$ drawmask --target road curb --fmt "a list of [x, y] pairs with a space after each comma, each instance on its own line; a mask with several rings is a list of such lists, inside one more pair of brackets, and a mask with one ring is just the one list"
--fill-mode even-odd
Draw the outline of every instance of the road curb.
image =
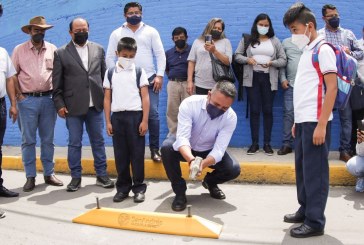
[[[294, 163], [288, 163], [284, 164], [272, 162], [268, 163], [264, 162], [239, 162], [242, 170], [240, 175], [234, 180], [235, 182], [258, 183], [281, 184], [295, 184], [295, 178]], [[330, 185], [355, 185], [355, 178], [348, 173], [344, 165], [334, 165], [330, 165]], [[162, 163], [155, 163], [150, 159], [145, 159], [145, 179], [167, 179], [167, 177]], [[20, 156], [3, 156], [2, 169], [15, 170], [24, 170]], [[68, 164], [66, 158], [55, 158], [55, 172], [60, 173], [69, 174]], [[95, 175], [93, 164], [93, 159], [82, 159], [83, 174], [90, 175]], [[116, 177], [116, 171], [114, 162], [114, 158], [107, 161], [108, 165], [108, 172], [111, 176]], [[181, 163], [182, 174], [185, 179], [188, 179], [188, 166], [186, 162]], [[37, 171], [42, 171], [41, 163], [39, 158], [37, 158]], [[201, 176], [203, 177], [209, 170], [205, 170]]]

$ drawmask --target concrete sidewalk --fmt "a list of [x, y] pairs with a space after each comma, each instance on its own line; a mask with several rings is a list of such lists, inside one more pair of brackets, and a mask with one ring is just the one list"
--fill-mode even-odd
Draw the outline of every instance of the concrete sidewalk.
[[[283, 156], [276, 155], [277, 149], [274, 150], [275, 152], [273, 156], [268, 156], [261, 152], [254, 155], [246, 155], [247, 148], [228, 148], [228, 150], [240, 163], [242, 170], [241, 175], [235, 180], [239, 182], [258, 183], [291, 184], [295, 184], [294, 159], [294, 153]], [[345, 163], [339, 160], [339, 152], [333, 151], [329, 154], [330, 172], [330, 185], [355, 185], [355, 178], [350, 175], [346, 170]], [[21, 151], [20, 147], [3, 146], [3, 169], [23, 170], [23, 165], [21, 159]], [[154, 163], [150, 158], [150, 152], [148, 147], [146, 147], [145, 154], [145, 175], [146, 179], [167, 179], [162, 163]], [[55, 171], [61, 173], [69, 173], [67, 161], [67, 147], [55, 147]], [[92, 175], [95, 174], [93, 166], [93, 160], [91, 147], [84, 145], [82, 153], [82, 159], [83, 173]], [[116, 176], [116, 171], [114, 161], [113, 147], [106, 147], [108, 163], [108, 171], [111, 176]], [[187, 163], [181, 163], [184, 178], [188, 178], [188, 170]], [[43, 170], [38, 156], [37, 163], [37, 171]], [[40, 155], [39, 147], [37, 147], [37, 156]], [[205, 175], [203, 173], [201, 177]]]

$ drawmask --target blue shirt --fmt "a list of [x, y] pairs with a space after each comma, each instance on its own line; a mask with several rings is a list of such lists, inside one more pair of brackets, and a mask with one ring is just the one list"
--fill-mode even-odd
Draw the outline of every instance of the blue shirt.
[[174, 47], [166, 51], [166, 73], [168, 74], [168, 78], [171, 80], [176, 79], [181, 79], [185, 78], [187, 81], [187, 75], [188, 63], [187, 58], [191, 49], [191, 46], [187, 44], [187, 47], [181, 52], [177, 51], [176, 47]]
[[220, 162], [227, 148], [237, 123], [237, 118], [236, 114], [232, 108], [230, 108], [222, 115], [212, 120], [206, 110], [207, 100], [207, 95], [193, 95], [183, 100], [179, 108], [176, 140], [173, 146], [174, 150], [178, 151], [181, 146], [189, 146], [192, 150], [201, 152], [211, 150], [208, 155], [214, 158], [216, 163]]

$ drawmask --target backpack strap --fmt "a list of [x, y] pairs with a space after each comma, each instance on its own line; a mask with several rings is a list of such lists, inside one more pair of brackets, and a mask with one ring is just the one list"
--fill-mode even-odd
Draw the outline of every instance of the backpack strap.
[[312, 56], [312, 63], [314, 67], [317, 72], [319, 79], [318, 89], [317, 100], [317, 120], [320, 117], [322, 109], [322, 95], [324, 83], [324, 78], [322, 73], [320, 69], [319, 62], [319, 55], [320, 49], [323, 44], [325, 44], [325, 42], [319, 42], [314, 48]]

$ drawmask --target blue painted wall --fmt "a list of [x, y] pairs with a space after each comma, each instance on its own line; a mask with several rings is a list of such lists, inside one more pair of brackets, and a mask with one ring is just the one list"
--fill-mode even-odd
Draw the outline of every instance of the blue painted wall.
[[[242, 1], [230, 0], [204, 0], [186, 1], [164, 0], [148, 0], [139, 2], [143, 5], [143, 21], [157, 29], [161, 36], [165, 49], [170, 49], [173, 45], [171, 38], [171, 32], [175, 26], [185, 26], [188, 30], [190, 44], [201, 34], [208, 20], [213, 17], [222, 17], [226, 24], [226, 33], [232, 44], [234, 51], [237, 47], [242, 32], [249, 32], [254, 19], [259, 13], [264, 12], [270, 15], [277, 37], [282, 40], [290, 35], [289, 31], [282, 25], [282, 16], [289, 6], [297, 1], [287, 0], [246, 0]], [[58, 47], [69, 42], [68, 25], [71, 19], [78, 16], [86, 18], [90, 24], [90, 39], [101, 44], [106, 50], [110, 33], [124, 22], [123, 5], [129, 1], [111, 0], [19, 0], [15, 1], [9, 0], [3, 0], [4, 13], [0, 21], [0, 46], [6, 48], [10, 54], [16, 45], [28, 40], [28, 36], [21, 31], [20, 27], [28, 23], [30, 18], [37, 15], [42, 15], [55, 27], [46, 33], [46, 39]], [[351, 0], [343, 1], [334, 0], [330, 2], [338, 7], [341, 17], [341, 23], [343, 27], [351, 29], [357, 36], [361, 37], [361, 30], [364, 24], [362, 12], [364, 8], [364, 1]], [[230, 146], [240, 147], [247, 146], [251, 143], [250, 138], [249, 120], [245, 119], [246, 101], [234, 103], [233, 107], [238, 115], [238, 124]], [[282, 130], [282, 104], [283, 100], [282, 91], [278, 90], [274, 104], [274, 121], [272, 137], [272, 146], [277, 147], [281, 146]], [[5, 145], [21, 145], [21, 140], [17, 124], [12, 125], [9, 120], [4, 142]], [[67, 131], [64, 120], [58, 118], [55, 133], [55, 144], [59, 146], [67, 145]], [[165, 116], [166, 106], [166, 82], [160, 98], [161, 132], [161, 143], [167, 133], [167, 129]], [[330, 1], [310, 0], [304, 3], [315, 12], [320, 28], [324, 25], [321, 16], [321, 7]], [[336, 114], [332, 129], [332, 149], [338, 149], [339, 125]], [[111, 146], [111, 138], [105, 135], [106, 143]], [[84, 145], [89, 144], [86, 133], [84, 139]]]

